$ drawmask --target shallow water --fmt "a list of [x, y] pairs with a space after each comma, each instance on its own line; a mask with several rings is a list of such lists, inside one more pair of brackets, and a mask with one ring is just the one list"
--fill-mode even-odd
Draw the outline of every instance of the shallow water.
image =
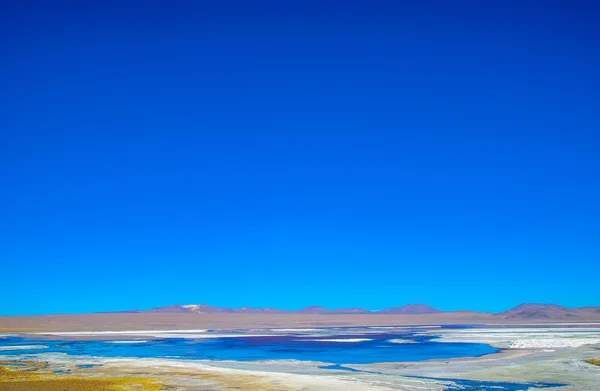
[[[151, 357], [193, 359], [251, 361], [287, 359], [324, 362], [336, 364], [361, 364], [383, 362], [416, 361], [432, 359], [445, 359], [461, 357], [470, 357], [493, 353], [499, 350], [485, 344], [471, 343], [450, 343], [436, 342], [433, 337], [416, 336], [411, 333], [368, 333], [351, 335], [345, 334], [332, 334], [320, 337], [301, 335], [271, 336], [249, 336], [205, 338], [198, 339], [188, 338], [145, 339], [140, 341], [121, 342], [96, 340], [45, 340], [16, 337], [0, 338], [0, 346], [14, 346], [17, 350], [2, 351], [2, 355], [29, 354], [57, 352], [72, 355], [85, 355], [107, 357]], [[46, 349], [18, 349], [17, 346], [45, 345]], [[403, 340], [408, 343], [395, 343], [394, 341]]]
[[448, 381], [449, 383], [445, 391], [523, 391], [533, 391], [538, 389], [563, 387], [567, 384], [555, 383], [522, 383], [500, 382], [477, 381], [458, 379], [441, 379], [437, 378], [434, 380]]

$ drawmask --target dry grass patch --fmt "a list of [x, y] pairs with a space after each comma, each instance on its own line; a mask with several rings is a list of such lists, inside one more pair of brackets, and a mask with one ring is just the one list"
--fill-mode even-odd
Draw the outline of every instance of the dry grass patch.
[[11, 363], [4, 361], [0, 367], [0, 391], [7, 391], [121, 391], [158, 391], [166, 389], [157, 379], [137, 377], [121, 377], [99, 378], [86, 377], [67, 375], [59, 375], [40, 371], [44, 364], [16, 361]]

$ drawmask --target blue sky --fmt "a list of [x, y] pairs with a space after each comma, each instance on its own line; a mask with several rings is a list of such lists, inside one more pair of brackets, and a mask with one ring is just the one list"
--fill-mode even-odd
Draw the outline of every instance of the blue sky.
[[0, 314], [68, 313], [146, 308], [179, 303], [205, 303], [222, 306], [265, 306], [294, 309], [309, 305], [379, 308], [423, 301], [442, 309], [503, 310], [522, 302], [552, 302], [569, 306], [600, 305], [597, 287], [600, 270], [600, 91], [599, 8], [592, 2], [436, 2], [430, 1], [366, 2], [190, 2], [38, 2], [4, 1], [0, 15], [1, 50], [0, 163], [2, 178], [0, 229]]

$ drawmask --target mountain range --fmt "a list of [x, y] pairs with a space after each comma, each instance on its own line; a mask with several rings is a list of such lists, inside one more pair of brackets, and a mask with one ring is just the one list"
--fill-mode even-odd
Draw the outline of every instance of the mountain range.
[[430, 314], [444, 312], [425, 304], [412, 304], [390, 308], [379, 311], [373, 311], [361, 308], [347, 308], [329, 309], [318, 306], [311, 306], [298, 310], [284, 310], [273, 308], [262, 308], [246, 307], [234, 308], [210, 306], [205, 304], [190, 304], [188, 305], [175, 305], [155, 308], [143, 311], [127, 311], [131, 312], [174, 313], [203, 313], [207, 314], [224, 313], [251, 314], [288, 314], [292, 313], [303, 314], [371, 314], [375, 313], [390, 314]]
[[29, 331], [130, 330], [193, 329], [236, 329], [339, 327], [360, 326], [369, 326], [485, 324], [490, 325], [564, 324], [574, 328], [579, 324], [600, 323], [600, 306], [590, 307], [570, 308], [554, 304], [536, 304], [526, 303], [502, 312], [495, 313], [470, 311], [442, 311], [426, 304], [410, 304], [373, 311], [361, 308], [345, 308], [329, 309], [318, 306], [311, 306], [297, 310], [284, 310], [273, 308], [258, 308], [250, 307], [232, 308], [212, 306], [204, 304], [174, 305], [144, 310], [80, 314], [57, 314], [26, 316], [0, 316], [0, 332]]
[[273, 308], [262, 308], [246, 307], [234, 308], [210, 306], [205, 304], [173, 305], [144, 310], [125, 311], [127, 312], [160, 313], [186, 313], [209, 314], [307, 314], [324, 315], [347, 314], [387, 314], [420, 315], [452, 313], [457, 315], [472, 316], [488, 316], [496, 319], [515, 320], [574, 320], [600, 319], [600, 307], [590, 307], [570, 308], [554, 304], [538, 304], [524, 303], [503, 312], [495, 313], [484, 313], [472, 311], [443, 311], [426, 304], [410, 304], [374, 311], [361, 308], [345, 308], [329, 309], [318, 306], [310, 306], [297, 310], [284, 310]]

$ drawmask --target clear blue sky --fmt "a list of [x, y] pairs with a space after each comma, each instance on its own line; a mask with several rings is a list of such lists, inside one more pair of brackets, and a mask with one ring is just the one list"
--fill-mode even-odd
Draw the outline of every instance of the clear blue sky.
[[374, 309], [422, 301], [443, 309], [503, 310], [522, 302], [552, 302], [569, 306], [600, 305], [600, 7], [592, 1], [477, 1], [314, 1], [232, 2], [224, 1], [38, 2], [2, 1], [0, 16], [0, 126], [1, 208], [0, 219], [0, 314], [67, 313], [145, 308], [180, 303], [205, 303], [222, 306], [269, 306], [292, 309], [314, 304], [332, 307], [358, 306]]

